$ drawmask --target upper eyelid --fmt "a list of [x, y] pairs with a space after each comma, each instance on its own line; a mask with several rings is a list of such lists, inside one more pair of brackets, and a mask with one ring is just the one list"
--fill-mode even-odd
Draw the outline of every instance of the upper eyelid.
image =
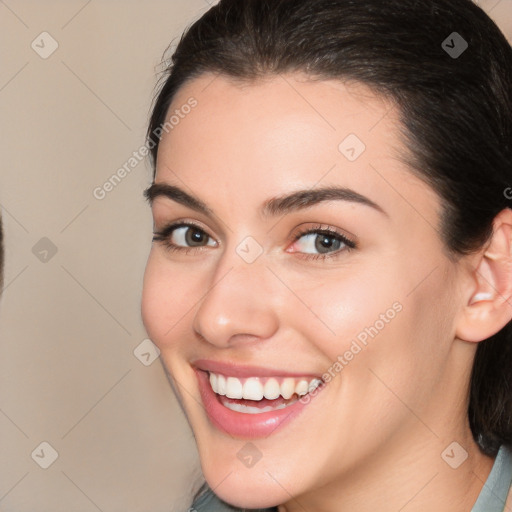
[[190, 221], [177, 221], [166, 224], [161, 228], [157, 230], [156, 225], [153, 230], [154, 235], [165, 235], [169, 234], [169, 236], [174, 233], [175, 230], [182, 228], [189, 228], [191, 227], [199, 230], [203, 232], [210, 238], [214, 240], [218, 243], [215, 237], [210, 234], [207, 229], [200, 225]]
[[359, 243], [359, 239], [357, 236], [350, 232], [341, 228], [332, 226], [328, 224], [320, 223], [313, 223], [313, 225], [308, 227], [309, 228], [300, 229], [294, 237], [296, 239], [307, 234], [312, 233], [326, 233], [332, 236], [337, 236], [343, 239], [345, 239], [357, 246]]
[[200, 223], [197, 223], [193, 221], [185, 220], [180, 221], [175, 221], [168, 223], [164, 223], [162, 227], [159, 229], [156, 228], [156, 223], [154, 226], [154, 231], [160, 232], [165, 231], [169, 229], [177, 229], [181, 227], [193, 227], [199, 229], [203, 231], [210, 236], [212, 236], [208, 233], [208, 229], [203, 227]]
[[[181, 205], [171, 202], [163, 201], [159, 195], [150, 205], [153, 219], [153, 231], [157, 230], [157, 225], [163, 226], [159, 231], [165, 230], [168, 226], [178, 223], [190, 224], [196, 226], [204, 231], [214, 238], [209, 232], [214, 232], [222, 229], [223, 222], [214, 217], [205, 216], [200, 212], [194, 212], [190, 218], [189, 213], [181, 213], [184, 209], [174, 210]], [[179, 220], [168, 221], [167, 218], [178, 218]], [[203, 226], [207, 226], [211, 224], [212, 228]]]
[[[359, 240], [355, 237], [349, 236], [344, 233], [337, 230], [322, 228], [313, 228], [311, 229], [307, 229], [294, 235], [293, 243], [295, 243], [305, 236], [319, 233], [326, 234], [331, 237], [337, 239], [343, 243], [346, 247], [350, 249], [354, 249], [359, 247]], [[326, 254], [335, 254], [339, 251], [334, 251], [331, 253]]]
[[[295, 236], [302, 236], [305, 234], [317, 232], [326, 232], [335, 235], [343, 236], [347, 238], [351, 238], [351, 236], [347, 234], [341, 229], [341, 232], [337, 229], [324, 225], [316, 225], [309, 228], [305, 228], [294, 235]], [[181, 227], [194, 227], [203, 231], [207, 234], [213, 238], [213, 236], [208, 233], [208, 229], [199, 224], [194, 221], [182, 220], [184, 221], [174, 221], [170, 223], [166, 224], [161, 228], [158, 231], [163, 231], [171, 228], [173, 229], [177, 229]], [[154, 230], [157, 231], [156, 226], [155, 224]]]
[[[311, 221], [302, 223], [300, 224], [314, 224], [315, 228], [308, 229], [308, 231], [325, 230], [328, 226], [333, 233], [344, 237], [351, 241], [358, 246], [358, 237], [349, 231], [338, 227], [335, 228], [326, 223], [316, 222]], [[221, 236], [219, 239], [209, 233], [209, 228], [205, 228], [199, 223], [196, 224], [197, 221], [191, 221], [185, 220], [182, 222], [191, 224], [202, 230], [212, 238], [219, 242], [222, 238]], [[217, 223], [216, 216], [211, 217], [207, 215], [207, 222], [213, 223], [215, 230], [219, 229], [224, 222]], [[151, 203], [151, 208], [153, 212], [153, 218], [155, 218], [155, 206], [160, 202], [157, 200], [161, 199], [161, 196], [156, 196]], [[168, 223], [170, 224], [165, 223], [163, 230], [169, 225], [175, 222]], [[293, 231], [299, 229], [300, 225], [295, 227]], [[296, 212], [297, 213], [305, 213], [305, 210]], [[195, 212], [198, 214], [202, 217], [202, 212]], [[228, 230], [232, 232], [232, 230], [227, 225]], [[314, 204], [310, 207], [316, 206]], [[323, 226], [316, 228], [316, 226]], [[172, 199], [170, 203], [173, 203]], [[162, 203], [166, 205], [166, 202]], [[175, 221], [179, 223], [181, 221]], [[292, 215], [294, 212], [291, 212]]]

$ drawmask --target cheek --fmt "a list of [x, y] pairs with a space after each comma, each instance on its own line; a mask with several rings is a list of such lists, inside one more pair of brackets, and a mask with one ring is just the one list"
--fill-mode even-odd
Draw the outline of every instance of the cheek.
[[[381, 412], [387, 414], [396, 407], [398, 412], [403, 412], [403, 405], [395, 399], [391, 389], [404, 399], [413, 402], [421, 399], [438, 377], [439, 369], [438, 360], [443, 357], [443, 349], [434, 350], [436, 339], [447, 338], [448, 328], [442, 317], [449, 315], [448, 307], [433, 309], [431, 303], [435, 288], [442, 285], [442, 277], [425, 284], [423, 288], [410, 293], [419, 279], [417, 270], [401, 265], [385, 264], [386, 273], [375, 267], [364, 272], [357, 272], [354, 268], [349, 272], [342, 272], [330, 279], [297, 286], [297, 295], [304, 298], [307, 306], [299, 306], [294, 302], [295, 309], [290, 306], [288, 313], [295, 325], [322, 355], [324, 379], [337, 393], [341, 393], [343, 402], [353, 404], [349, 409], [361, 415], [361, 428], [365, 423], [365, 412], [358, 407], [362, 398], [368, 406], [365, 411]], [[356, 417], [352, 416], [352, 422], [357, 423]]]
[[[454, 310], [449, 268], [440, 261], [435, 273], [414, 267], [385, 265], [386, 273], [369, 276], [359, 274], [357, 279], [346, 279], [341, 286], [324, 287], [324, 293], [317, 295], [318, 304], [325, 315], [324, 319], [336, 333], [336, 337], [331, 335], [331, 344], [323, 342], [324, 351], [329, 357], [331, 364], [328, 370], [330, 380], [343, 396], [344, 403], [352, 403], [351, 409], [358, 412], [352, 418], [352, 424], [364, 429], [366, 415], [370, 412], [391, 430], [393, 425], [398, 428], [400, 418], [409, 414], [403, 403], [419, 410], [429, 402], [443, 373], [453, 337], [453, 322]], [[358, 403], [366, 403], [365, 411], [358, 409]]]
[[380, 275], [376, 272], [358, 272], [354, 270], [349, 272], [343, 271], [328, 277], [324, 275], [321, 280], [302, 280], [302, 285], [297, 279], [297, 295], [305, 300], [303, 306], [291, 297], [289, 313], [301, 327], [306, 339], [314, 342], [319, 350], [326, 355], [332, 365], [349, 350], [353, 353], [346, 356], [353, 360], [353, 354], [359, 354], [363, 351], [358, 349], [358, 345], [364, 348], [369, 341], [384, 332], [400, 313], [401, 307], [390, 272]]
[[196, 273], [188, 271], [179, 271], [176, 266], [170, 265], [163, 255], [152, 249], [147, 264], [144, 277], [141, 308], [143, 323], [152, 341], [161, 349], [172, 344], [178, 337], [179, 332], [185, 327], [187, 319], [187, 314], [193, 307], [196, 295], [190, 291], [199, 285], [199, 280]]

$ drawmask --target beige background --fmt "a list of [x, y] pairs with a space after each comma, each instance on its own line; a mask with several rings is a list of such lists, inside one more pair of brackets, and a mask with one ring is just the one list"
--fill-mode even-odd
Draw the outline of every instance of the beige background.
[[[6, 233], [6, 277], [0, 315], [0, 512], [165, 512], [187, 510], [189, 493], [198, 475], [197, 458], [192, 436], [170, 389], [158, 359], [146, 367], [133, 353], [146, 337], [140, 317], [139, 306], [143, 271], [151, 240], [151, 217], [141, 194], [152, 178], [148, 162], [141, 162], [101, 201], [93, 195], [142, 145], [161, 54], [183, 29], [210, 6], [208, 0], [154, 0], [147, 2], [132, 0], [0, 0], [0, 86], [1, 138], [0, 198]], [[512, 0], [479, 1], [512, 40]], [[46, 60], [41, 57], [54, 44], [43, 32], [48, 32], [59, 46]], [[51, 448], [40, 443], [49, 443], [59, 456], [46, 470], [39, 466], [52, 461]]]

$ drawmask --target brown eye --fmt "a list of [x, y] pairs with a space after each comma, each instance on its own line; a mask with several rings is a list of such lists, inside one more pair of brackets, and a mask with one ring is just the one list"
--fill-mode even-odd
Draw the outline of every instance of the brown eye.
[[184, 240], [188, 246], [201, 246], [208, 242], [207, 241], [209, 237], [202, 231], [196, 228], [186, 227], [184, 228], [180, 228], [185, 230]]
[[217, 246], [216, 242], [202, 229], [192, 224], [185, 224], [182, 223], [168, 226], [159, 232], [155, 232], [153, 240], [157, 242], [160, 242], [170, 249], [181, 250], [185, 250], [194, 248], [198, 248], [206, 246]]
[[195, 226], [183, 225], [173, 229], [169, 236], [171, 244], [184, 247], [198, 247], [208, 245], [215, 245], [215, 244], [209, 235], [199, 228]]
[[327, 254], [339, 251], [345, 248], [351, 248], [355, 246], [348, 239], [337, 233], [324, 232], [316, 230], [318, 231], [311, 231], [303, 234], [298, 237], [295, 244], [297, 252], [301, 252], [307, 254]]

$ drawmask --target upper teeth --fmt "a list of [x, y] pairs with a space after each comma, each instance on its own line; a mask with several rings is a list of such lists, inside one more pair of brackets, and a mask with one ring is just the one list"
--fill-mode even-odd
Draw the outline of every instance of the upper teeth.
[[210, 383], [214, 392], [220, 395], [224, 395], [229, 398], [238, 399], [260, 400], [264, 397], [271, 400], [275, 399], [280, 396], [286, 399], [290, 399], [295, 392], [299, 397], [306, 394], [317, 388], [323, 382], [316, 378], [309, 380], [302, 378], [297, 379], [292, 377], [288, 377], [283, 379], [252, 377], [244, 379], [239, 379], [235, 377], [226, 377], [223, 375], [210, 372], [209, 377]]

